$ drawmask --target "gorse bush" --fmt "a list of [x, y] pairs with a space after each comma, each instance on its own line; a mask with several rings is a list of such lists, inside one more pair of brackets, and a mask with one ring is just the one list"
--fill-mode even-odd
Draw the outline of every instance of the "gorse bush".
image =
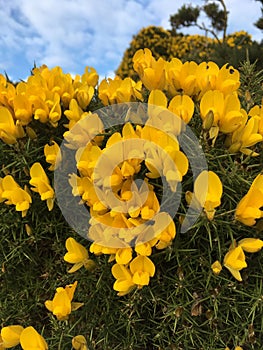
[[[263, 142], [262, 72], [255, 72], [255, 66], [245, 62], [239, 70], [229, 63], [219, 66], [214, 62], [183, 61], [177, 57], [155, 57], [148, 48], [137, 50], [132, 57], [133, 67], [138, 79], [114, 77], [99, 82], [96, 70], [87, 66], [82, 76], [71, 77], [59, 68], [35, 67], [26, 81], [15, 84], [0, 76], [0, 110], [1, 166], [0, 195], [2, 219], [1, 231], [2, 277], [0, 349], [15, 347], [25, 349], [153, 349], [255, 349], [262, 344], [262, 278], [263, 158]], [[159, 35], [170, 36], [160, 30]], [[190, 46], [192, 38], [185, 40]]]

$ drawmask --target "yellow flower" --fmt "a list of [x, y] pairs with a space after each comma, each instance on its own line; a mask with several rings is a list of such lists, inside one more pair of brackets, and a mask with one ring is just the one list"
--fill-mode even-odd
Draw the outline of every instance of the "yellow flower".
[[73, 267], [67, 272], [71, 273], [75, 272], [83, 266], [88, 270], [95, 266], [95, 263], [90, 259], [89, 258], [88, 252], [86, 248], [75, 240], [75, 239], [71, 237], [66, 240], [66, 248], [68, 251], [64, 256], [64, 260], [69, 263], [74, 264]]
[[250, 149], [248, 148], [259, 142], [262, 142], [263, 138], [263, 137], [259, 132], [259, 121], [258, 117], [251, 117], [247, 122], [247, 117], [246, 115], [244, 121], [242, 124], [236, 131], [235, 130], [228, 141], [229, 144], [230, 142], [230, 146], [228, 149], [229, 152], [235, 152], [239, 151], [246, 155], [254, 156], [258, 156], [258, 153], [254, 152]]
[[61, 287], [57, 287], [55, 295], [53, 299], [54, 300], [49, 300], [45, 301], [45, 305], [47, 309], [53, 313], [57, 318], [59, 320], [66, 320], [71, 312], [83, 306], [83, 303], [78, 303], [72, 302], [73, 297], [77, 286], [77, 281], [75, 281], [74, 284], [67, 285], [65, 288]]
[[149, 49], [145, 48], [145, 50], [141, 49], [136, 52], [133, 58], [133, 63], [134, 69], [138, 74], [141, 80], [145, 87], [149, 90], [158, 89], [162, 90], [165, 86], [166, 82], [165, 75], [165, 65], [166, 63], [164, 59], [160, 57], [157, 61], [152, 57], [152, 53]]
[[133, 276], [132, 277], [132, 281], [140, 288], [145, 285], [149, 284], [150, 277], [153, 277], [155, 272], [155, 267], [152, 261], [146, 256], [139, 255], [130, 262], [130, 270]]
[[19, 123], [19, 121], [15, 122], [17, 123], [15, 125], [14, 119], [8, 108], [3, 106], [0, 106], [0, 139], [2, 139], [5, 143], [9, 144], [13, 144], [17, 142], [17, 138], [21, 138], [25, 135], [24, 131], [22, 127]]
[[33, 186], [32, 191], [39, 193], [41, 197], [41, 200], [46, 200], [49, 211], [53, 209], [55, 194], [53, 189], [50, 185], [49, 180], [45, 172], [40, 163], [37, 163], [39, 162], [33, 164], [30, 170], [31, 181], [30, 179], [29, 184]]
[[61, 153], [59, 145], [54, 141], [52, 141], [52, 145], [46, 144], [44, 147], [44, 153], [46, 158], [46, 162], [51, 164], [50, 168], [48, 169], [52, 171], [56, 169], [61, 161]]
[[131, 272], [127, 266], [119, 264], [114, 264], [111, 269], [112, 273], [112, 274], [116, 280], [113, 286], [113, 290], [118, 291], [118, 296], [122, 296], [127, 294], [133, 290], [136, 286], [136, 285], [133, 281]]
[[252, 253], [257, 252], [262, 249], [263, 245], [263, 241], [257, 238], [246, 238], [244, 239], [243, 239], [238, 242], [238, 246], [242, 246], [240, 247], [246, 252]]
[[234, 93], [224, 96], [223, 92], [216, 90], [208, 90], [203, 96], [200, 102], [200, 114], [202, 119], [205, 120], [209, 114], [213, 113], [213, 122], [212, 126], [217, 130], [213, 131], [213, 135], [211, 134], [213, 129], [211, 129], [210, 134], [210, 138], [216, 139], [219, 130], [224, 133], [231, 133], [236, 130], [242, 123], [244, 119], [244, 114], [241, 109], [239, 100], [236, 94]]
[[32, 201], [30, 194], [24, 189], [20, 188], [20, 187], [15, 181], [11, 175], [8, 175], [1, 179], [0, 186], [0, 192], [1, 196], [0, 197], [0, 202], [2, 199], [2, 201], [6, 200], [5, 203], [9, 205], [15, 205], [17, 211], [21, 211], [22, 212], [22, 216], [23, 218], [26, 214], [29, 208]]
[[222, 267], [221, 263], [217, 260], [211, 265], [211, 268], [214, 274], [217, 275], [221, 272], [222, 268]]
[[217, 175], [213, 171], [209, 171], [203, 170], [198, 176], [195, 181], [194, 186], [194, 195], [197, 200], [204, 209], [208, 219], [211, 220], [214, 218], [215, 210], [221, 203], [221, 198], [223, 190], [221, 181]]
[[82, 335], [79, 335], [75, 336], [72, 340], [72, 345], [73, 349], [80, 350], [88, 350], [87, 343], [87, 342], [84, 336]]
[[239, 271], [248, 266], [245, 260], [245, 255], [241, 246], [236, 246], [238, 247], [230, 247], [230, 248], [229, 252], [225, 255], [224, 260], [224, 265], [238, 281], [242, 281], [242, 279], [241, 275]]
[[48, 346], [46, 342], [42, 336], [31, 326], [29, 326], [22, 331], [20, 338], [20, 343], [23, 350], [47, 350]]
[[[1, 329], [1, 333], [0, 340], [2, 337], [2, 341], [3, 349], [8, 348], [10, 348], [16, 346], [20, 343], [20, 337], [22, 332], [24, 328], [22, 326], [18, 325], [13, 325], [11, 326], [4, 327]], [[0, 350], [1, 348], [1, 342], [0, 344]]]
[[72, 99], [69, 104], [69, 110], [66, 110], [64, 113], [68, 120], [69, 120], [69, 124], [65, 125], [66, 126], [70, 129], [81, 119], [85, 118], [88, 114], [88, 113], [83, 111], [78, 104], [77, 100], [76, 99]]
[[263, 175], [259, 174], [254, 180], [249, 190], [245, 196], [241, 200], [238, 204], [236, 209], [235, 216], [236, 220], [237, 220], [248, 226], [253, 226], [256, 222], [256, 220], [263, 217], [263, 210], [261, 209], [263, 205]]

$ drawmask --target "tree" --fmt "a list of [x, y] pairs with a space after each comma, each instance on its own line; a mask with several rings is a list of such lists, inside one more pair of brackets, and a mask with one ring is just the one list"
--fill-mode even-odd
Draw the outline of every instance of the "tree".
[[[222, 9], [221, 10], [217, 2], [208, 2], [211, 0], [205, 0], [205, 5], [201, 7], [198, 6], [194, 7], [191, 5], [184, 5], [180, 8], [176, 14], [170, 16], [170, 21], [173, 33], [177, 33], [178, 29], [184, 27], [195, 26], [204, 31], [213, 35], [213, 36], [219, 43], [224, 42], [226, 38], [226, 34], [228, 18], [228, 12], [224, 0], [215, 0], [221, 4]], [[203, 23], [198, 23], [198, 19], [200, 14], [202, 10], [210, 20], [211, 25], [208, 27]], [[223, 31], [222, 42], [218, 36], [218, 32]]]
[[262, 6], [261, 9], [261, 16], [254, 24], [258, 29], [263, 30], [263, 0], [255, 0], [259, 2], [260, 2]]

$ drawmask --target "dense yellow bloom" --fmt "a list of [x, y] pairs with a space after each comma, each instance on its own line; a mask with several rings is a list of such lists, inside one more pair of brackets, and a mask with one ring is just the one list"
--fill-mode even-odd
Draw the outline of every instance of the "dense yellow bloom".
[[56, 290], [55, 296], [54, 296], [53, 300], [49, 300], [45, 301], [45, 305], [47, 309], [53, 313], [57, 318], [59, 320], [64, 320], [68, 319], [69, 316], [72, 311], [76, 310], [82, 306], [83, 306], [83, 303], [78, 303], [72, 302], [73, 297], [77, 286], [77, 281], [75, 281], [74, 284], [67, 285], [64, 289], [63, 287], [58, 287]]
[[82, 335], [79, 335], [75, 336], [72, 340], [72, 345], [73, 349], [80, 350], [88, 350], [87, 342], [84, 336]]
[[142, 100], [141, 90], [142, 88], [142, 84], [139, 80], [137, 83], [130, 78], [126, 78], [123, 80], [117, 76], [113, 79], [109, 78], [107, 79], [103, 79], [100, 84], [98, 89], [99, 93], [99, 97], [105, 106], [116, 103], [133, 102], [137, 100]]
[[20, 337], [22, 332], [24, 328], [22, 326], [18, 325], [14, 325], [10, 326], [7, 326], [2, 328], [1, 330], [0, 341], [2, 337], [2, 344], [0, 343], [0, 350], [1, 348], [1, 344], [3, 347], [3, 349], [14, 347], [20, 343]]
[[23, 218], [26, 214], [32, 202], [31, 196], [30, 195], [26, 189], [22, 189], [15, 181], [11, 175], [7, 175], [2, 180], [0, 177], [0, 202], [5, 200], [5, 204], [11, 205], [15, 205], [17, 211], [21, 211], [22, 213]]
[[240, 272], [243, 268], [247, 267], [247, 264], [245, 260], [245, 255], [241, 246], [236, 246], [238, 247], [230, 247], [230, 249], [224, 258], [224, 265], [238, 281], [242, 281], [242, 278]]
[[208, 219], [211, 220], [214, 218], [215, 210], [221, 203], [221, 198], [223, 191], [222, 183], [218, 176], [212, 171], [207, 171], [205, 170], [200, 173], [196, 179], [194, 183], [194, 197], [204, 209]]
[[46, 158], [46, 162], [51, 164], [50, 168], [48, 169], [52, 171], [56, 169], [61, 161], [61, 153], [59, 145], [54, 141], [53, 140], [51, 145], [47, 144], [44, 147], [44, 153]]
[[36, 162], [38, 163], [34, 163], [30, 169], [30, 172], [31, 180], [29, 181], [30, 185], [35, 186], [32, 188], [32, 191], [39, 193], [41, 197], [41, 200], [46, 200], [49, 211], [53, 209], [55, 194], [53, 189], [50, 185], [49, 180], [45, 172], [40, 163]]
[[238, 204], [236, 209], [235, 216], [236, 220], [237, 220], [248, 226], [253, 226], [256, 222], [256, 220], [263, 217], [263, 210], [261, 209], [263, 206], [263, 175], [259, 174], [254, 180], [249, 190], [245, 196], [241, 200]]
[[70, 129], [81, 119], [85, 118], [88, 114], [88, 113], [83, 111], [80, 107], [76, 99], [72, 99], [69, 104], [69, 109], [64, 112], [65, 115], [69, 121], [69, 124], [65, 125], [66, 126]]
[[66, 240], [66, 248], [68, 251], [64, 256], [64, 260], [69, 263], [74, 264], [73, 267], [67, 272], [71, 273], [75, 272], [83, 266], [87, 269], [92, 269], [95, 265], [94, 261], [90, 259], [89, 258], [88, 252], [86, 248], [75, 240], [75, 239], [71, 237]]
[[20, 343], [23, 350], [47, 350], [48, 346], [46, 342], [42, 336], [31, 326], [30, 326], [22, 330], [22, 332], [20, 338]]

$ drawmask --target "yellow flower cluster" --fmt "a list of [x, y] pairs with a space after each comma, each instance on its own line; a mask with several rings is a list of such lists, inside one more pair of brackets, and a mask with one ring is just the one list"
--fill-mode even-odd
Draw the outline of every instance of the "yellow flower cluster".
[[31, 326], [24, 328], [19, 325], [13, 325], [7, 326], [2, 328], [0, 334], [0, 349], [3, 350], [16, 346], [20, 344], [23, 350], [32, 350], [30, 349], [46, 350], [48, 349], [48, 345], [42, 336]]
[[[33, 69], [32, 74], [26, 81], [13, 85], [0, 75], [0, 138], [5, 143], [18, 148], [28, 141], [37, 140], [39, 131], [36, 126], [47, 124], [51, 128], [61, 128], [67, 147], [74, 152], [77, 174], [68, 174], [73, 196], [81, 196], [81, 205], [88, 207], [91, 219], [88, 236], [93, 242], [88, 250], [95, 255], [108, 254], [110, 262], [115, 261], [111, 271], [116, 281], [113, 287], [120, 296], [149, 284], [150, 279], [155, 273], [155, 267], [150, 257], [154, 251], [168, 247], [176, 236], [176, 227], [172, 217], [161, 209], [161, 199], [157, 180], [164, 177], [171, 191], [175, 193], [189, 171], [189, 160], [180, 148], [178, 136], [186, 124], [199, 123], [202, 130], [199, 136], [206, 140], [209, 147], [215, 147], [217, 140], [221, 139], [230, 155], [240, 152], [247, 156], [256, 157], [258, 144], [263, 141], [263, 106], [254, 106], [248, 112], [242, 107], [239, 97], [240, 73], [228, 63], [221, 67], [213, 62], [203, 62], [199, 64], [193, 61], [182, 62], [177, 56], [168, 61], [161, 57], [157, 59], [148, 48], [138, 50], [133, 57], [134, 68], [141, 80], [136, 82], [131, 78], [104, 79], [98, 85], [98, 75], [94, 69], [87, 67], [83, 75], [73, 78], [58, 67], [51, 69], [45, 66]], [[217, 174], [209, 170], [200, 173], [193, 184], [193, 192], [186, 191], [186, 201], [202, 211], [208, 220], [214, 220], [223, 194], [223, 186]], [[121, 128], [108, 131], [92, 105], [108, 106], [121, 103], [143, 101], [147, 103], [147, 118], [142, 110], [137, 122], [132, 121], [130, 109]], [[251, 227], [262, 218], [263, 194], [262, 175], [258, 175], [247, 194], [236, 207], [235, 219]], [[34, 199], [26, 185], [23, 190], [11, 175], [7, 174], [0, 182], [0, 201], [13, 206], [25, 216]], [[46, 204], [49, 210], [53, 209], [55, 201], [55, 192], [44, 165], [37, 161], [28, 168], [28, 183]], [[224, 264], [237, 280], [241, 280], [240, 270], [246, 266], [244, 251], [255, 252], [262, 248], [260, 239], [246, 238], [236, 245], [232, 244], [224, 259]], [[54, 298], [44, 304], [59, 320], [67, 319], [70, 313], [78, 307], [72, 301], [77, 282], [69, 286], [57, 288]], [[74, 265], [68, 272], [73, 273], [83, 266], [89, 271], [96, 267], [86, 248], [70, 237], [66, 242], [65, 261]], [[49, 135], [41, 149], [50, 172], [58, 169], [63, 159], [58, 143]], [[216, 262], [212, 267], [215, 274], [220, 272], [220, 263]], [[136, 179], [142, 180], [143, 185], [138, 185]]]

